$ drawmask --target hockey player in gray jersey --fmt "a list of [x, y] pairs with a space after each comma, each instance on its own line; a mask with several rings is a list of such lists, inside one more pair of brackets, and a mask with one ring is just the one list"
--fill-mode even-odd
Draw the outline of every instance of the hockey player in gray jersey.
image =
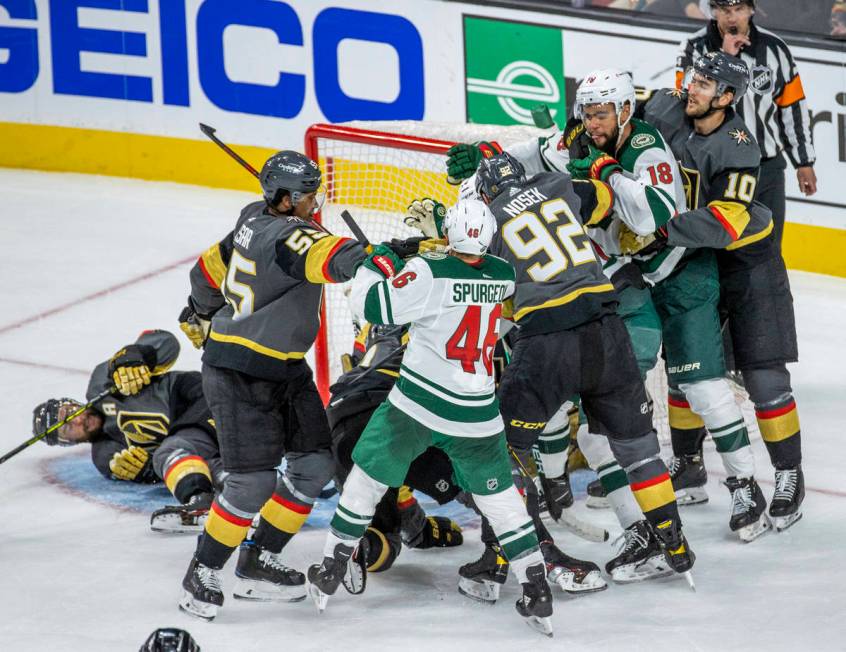
[[[740, 372], [755, 408], [758, 424], [775, 470], [776, 490], [769, 511], [779, 529], [785, 529], [801, 517], [801, 504], [804, 496], [799, 420], [786, 363], [798, 360], [798, 356], [792, 298], [784, 263], [775, 240], [769, 210], [755, 200], [760, 160], [759, 148], [733, 107], [745, 92], [749, 74], [743, 61], [723, 53], [709, 53], [697, 60], [684, 96], [676, 90], [658, 91], [646, 106], [646, 116], [663, 132], [680, 161], [687, 178], [690, 211], [675, 217], [666, 227], [666, 242], [688, 247], [701, 246], [716, 247], [723, 301], [727, 311], [735, 366]], [[729, 478], [727, 483], [732, 492], [734, 518], [743, 523], [758, 523], [757, 534], [767, 529], [765, 521], [759, 519], [767, 504], [754, 478]], [[699, 465], [698, 475], [705, 476], [698, 452], [702, 434], [691, 428], [686, 439], [674, 437], [674, 452], [683, 467]]]
[[[478, 193], [489, 203], [500, 227], [491, 249], [514, 264], [518, 273], [512, 314], [518, 329], [511, 362], [505, 369], [499, 391], [508, 441], [519, 461], [527, 459], [539, 433], [563, 403], [574, 393], [579, 393], [592, 431], [608, 437], [614, 454], [626, 473], [637, 501], [663, 547], [667, 562], [676, 572], [685, 573], [695, 560], [683, 537], [675, 499], [667, 470], [658, 454], [658, 444], [645, 391], [632, 351], [630, 338], [615, 311], [617, 302], [615, 290], [603, 272], [583, 227], [598, 224], [609, 217], [614, 194], [604, 182], [594, 180], [574, 182], [561, 173], [542, 173], [526, 180], [520, 163], [507, 153], [482, 161], [476, 179]], [[531, 514], [533, 491], [527, 486]]]
[[[269, 158], [259, 175], [264, 199], [246, 205], [231, 232], [202, 255], [192, 270], [189, 305], [181, 316], [182, 327], [195, 343], [202, 344], [207, 332], [203, 362], [203, 388], [217, 426], [224, 469], [228, 472], [222, 492], [214, 500], [204, 531], [183, 582], [182, 609], [200, 618], [213, 619], [224, 600], [218, 572], [240, 544], [235, 595], [243, 599], [293, 601], [305, 598], [305, 576], [281, 563], [279, 554], [304, 523], [318, 494], [334, 473], [330, 435], [325, 413], [305, 357], [317, 334], [324, 283], [348, 281], [366, 255], [360, 243], [330, 234], [312, 220], [322, 176], [316, 163], [298, 153], [284, 150]], [[244, 541], [255, 514], [261, 512], [253, 540]], [[285, 473], [277, 477], [276, 467], [284, 455], [287, 461]]]
[[[179, 354], [179, 344], [171, 333], [161, 330], [150, 330], [142, 333], [135, 342], [122, 348], [108, 360], [99, 364], [92, 373], [86, 395], [88, 400], [115, 385], [115, 392], [46, 438], [48, 445], [68, 445], [90, 442], [93, 464], [105, 478], [138, 483], [151, 483], [163, 481], [181, 505], [160, 509], [151, 516], [151, 528], [158, 531], [191, 531], [200, 526], [210, 507], [215, 486], [221, 486], [223, 475], [214, 425], [203, 395], [199, 373], [169, 371]], [[41, 432], [78, 408], [80, 403], [71, 399], [51, 399], [34, 408], [33, 432]]]

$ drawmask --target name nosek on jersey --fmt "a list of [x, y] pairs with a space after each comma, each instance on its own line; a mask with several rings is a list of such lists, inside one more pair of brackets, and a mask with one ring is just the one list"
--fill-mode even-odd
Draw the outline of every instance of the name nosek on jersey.
[[468, 282], [457, 282], [453, 284], [452, 298], [451, 305], [490, 304], [500, 303], [506, 298], [507, 284], [488, 282]]
[[510, 216], [514, 217], [528, 208], [540, 202], [547, 200], [548, 198], [536, 188], [532, 187], [522, 192], [507, 203], [502, 209]]

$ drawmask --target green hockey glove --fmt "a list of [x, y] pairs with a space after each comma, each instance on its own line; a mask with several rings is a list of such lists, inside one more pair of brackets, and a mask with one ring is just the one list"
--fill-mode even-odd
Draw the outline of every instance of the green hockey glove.
[[447, 152], [447, 166], [448, 182], [453, 185], [459, 185], [465, 179], [474, 174], [482, 158], [490, 158], [502, 152], [502, 148], [495, 142], [480, 141], [472, 144], [458, 144], [450, 148]]

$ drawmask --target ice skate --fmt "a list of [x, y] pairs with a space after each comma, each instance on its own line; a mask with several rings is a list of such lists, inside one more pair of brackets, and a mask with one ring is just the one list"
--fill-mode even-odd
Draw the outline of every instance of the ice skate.
[[333, 557], [325, 557], [320, 565], [314, 564], [308, 570], [308, 592], [321, 614], [325, 609], [329, 598], [336, 592], [339, 585], [343, 584], [347, 591], [352, 594], [358, 594], [363, 592], [366, 586], [366, 566], [364, 562], [367, 552], [357, 550], [351, 546], [339, 543], [335, 547]]
[[610, 507], [605, 490], [598, 478], [587, 485], [587, 492], [586, 507], [594, 509], [606, 509]]
[[502, 554], [498, 545], [487, 545], [479, 560], [463, 565], [459, 570], [459, 581], [458, 590], [461, 594], [478, 601], [489, 604], [494, 604], [498, 599], [501, 585], [505, 583], [508, 575], [509, 563]]
[[706, 491], [707, 473], [701, 453], [693, 455], [684, 455], [680, 457], [673, 456], [667, 466], [676, 496], [676, 501], [679, 506], [701, 504], [707, 503], [709, 499]]
[[179, 609], [193, 616], [210, 621], [214, 619], [220, 606], [222, 606], [224, 599], [220, 581], [220, 570], [208, 567], [198, 562], [195, 556], [191, 562], [182, 583], [184, 591], [179, 603]]
[[652, 531], [647, 521], [641, 520], [628, 527], [622, 534], [623, 540], [617, 556], [608, 561], [605, 566], [606, 571], [615, 583], [624, 584], [663, 577], [673, 574], [673, 570], [668, 563], [658, 541]]
[[804, 478], [801, 466], [791, 469], [775, 470], [775, 490], [769, 510], [769, 514], [776, 530], [780, 532], [790, 527], [803, 517], [801, 507], [805, 495]]
[[150, 521], [151, 530], [158, 532], [173, 533], [198, 533], [202, 532], [214, 495], [206, 492], [193, 495], [185, 505], [179, 505], [167, 506], [153, 512]]
[[668, 519], [653, 526], [653, 531], [664, 553], [665, 559], [673, 571], [684, 576], [691, 589], [695, 591], [695, 586], [690, 571], [695, 561], [695, 556], [683, 534], [680, 521], [676, 519]]
[[547, 578], [550, 583], [558, 585], [563, 591], [572, 594], [578, 594], [595, 592], [607, 589], [607, 584], [601, 576], [600, 568], [592, 562], [569, 557], [550, 541], [540, 542], [540, 547], [546, 564]]
[[742, 478], [730, 477], [724, 482], [732, 494], [732, 511], [729, 525], [731, 530], [737, 532], [741, 540], [745, 542], [751, 542], [770, 529], [771, 525], [765, 511], [766, 503], [763, 493], [754, 478]]
[[262, 601], [298, 602], [306, 598], [305, 575], [282, 564], [278, 555], [259, 547], [253, 542], [248, 540], [241, 544], [235, 574], [237, 579], [233, 594], [238, 599]]
[[519, 614], [526, 619], [527, 624], [533, 629], [549, 637], [553, 637], [553, 630], [550, 618], [553, 612], [551, 591], [545, 577], [545, 570], [542, 565], [538, 564], [530, 567], [526, 570], [527, 582], [522, 584], [524, 595], [516, 602], [515, 606]]

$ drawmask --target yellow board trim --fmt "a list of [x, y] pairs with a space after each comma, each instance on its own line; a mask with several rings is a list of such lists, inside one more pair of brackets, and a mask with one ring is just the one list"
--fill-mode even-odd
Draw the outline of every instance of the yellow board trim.
[[279, 351], [259, 344], [246, 338], [238, 336], [221, 334], [212, 331], [209, 336], [210, 339], [220, 342], [240, 345], [250, 349], [258, 353], [281, 360], [298, 359], [303, 359], [305, 356], [305, 352], [292, 352], [288, 353]]
[[518, 321], [527, 314], [539, 310], [563, 305], [576, 299], [580, 296], [587, 293], [599, 293], [613, 291], [614, 288], [612, 284], [609, 283], [596, 286], [581, 288], [573, 291], [561, 297], [555, 298], [536, 306], [530, 306], [524, 307], [517, 311], [514, 316], [515, 321]]
[[[50, 171], [85, 173], [182, 183], [260, 193], [258, 182], [206, 140], [192, 139], [35, 124], [0, 122], [0, 166]], [[457, 187], [448, 185], [443, 176], [433, 172], [420, 173], [397, 168], [397, 177], [406, 185], [401, 197], [375, 193], [376, 197], [354, 192], [352, 179], [361, 178], [371, 166], [333, 160], [337, 180], [331, 201], [343, 201], [363, 208], [372, 207], [403, 211], [419, 191], [422, 196], [435, 196], [447, 204], [457, 199]], [[787, 222], [784, 229], [783, 251], [786, 264], [792, 269], [846, 277], [846, 256], [822, 256], [820, 251], [846, 251], [846, 230]], [[275, 148], [233, 144], [234, 148], [247, 160], [259, 165], [275, 152]]]

